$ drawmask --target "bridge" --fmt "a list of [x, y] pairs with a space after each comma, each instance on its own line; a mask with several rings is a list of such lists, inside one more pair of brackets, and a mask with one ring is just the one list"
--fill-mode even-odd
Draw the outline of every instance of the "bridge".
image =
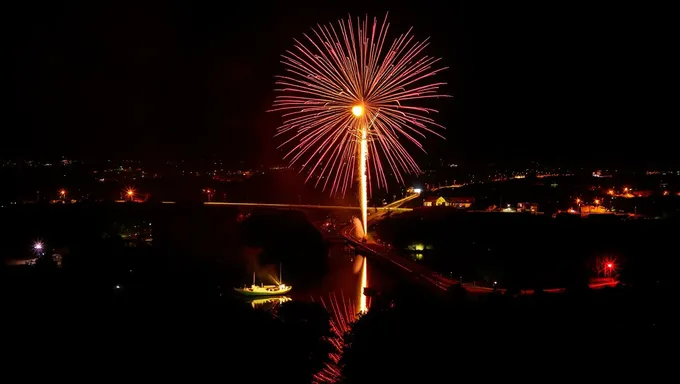
[[[326, 209], [335, 210], [339, 209], [342, 210], [360, 210], [360, 206], [346, 206], [324, 205], [300, 204], [288, 204], [266, 203], [240, 202], [205, 202], [202, 204], [209, 206], [241, 206], [264, 207], [278, 208], [295, 209]], [[392, 211], [403, 212], [412, 211], [412, 208], [408, 208], [392, 207], [390, 204], [382, 207], [370, 207], [368, 211], [385, 211], [383, 212]], [[165, 203], [172, 203], [170, 202], [162, 202]]]
[[[204, 202], [203, 205], [214, 206], [241, 206], [264, 207], [279, 208], [296, 209], [305, 209], [360, 210], [360, 206], [347, 206], [325, 205], [301, 204], [264, 203], [250, 202]], [[383, 216], [387, 212], [408, 212], [413, 211], [413, 208], [406, 208], [401, 206], [420, 196], [420, 193], [415, 193], [381, 207], [368, 207], [369, 215], [373, 215], [373, 219], [378, 219], [381, 215], [376, 215], [375, 212], [383, 212]], [[458, 188], [464, 185], [453, 185], [441, 186], [431, 190], [436, 191], [449, 188]], [[171, 204], [175, 202], [164, 201], [165, 204]]]
[[[263, 207], [287, 209], [313, 209], [342, 210], [361, 210], [359, 206], [318, 205], [310, 204], [294, 204], [272, 203], [242, 202], [203, 202], [202, 204], [206, 206], [224, 206], [247, 207]], [[376, 212], [374, 211], [385, 212], [408, 212], [413, 210], [413, 208], [403, 208], [394, 204], [405, 199], [403, 199], [381, 207], [368, 207], [369, 214]], [[176, 201], [161, 201], [160, 204], [176, 204]], [[115, 200], [114, 203], [131, 203], [127, 200]], [[410, 195], [407, 199], [413, 199]]]

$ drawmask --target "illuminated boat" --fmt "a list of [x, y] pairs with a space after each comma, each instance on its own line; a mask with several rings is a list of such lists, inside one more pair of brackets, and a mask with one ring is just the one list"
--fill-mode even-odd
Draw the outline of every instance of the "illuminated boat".
[[[249, 287], [238, 288], [234, 288], [235, 291], [240, 294], [246, 296], [273, 296], [282, 295], [287, 293], [291, 291], [292, 287], [281, 283], [277, 285], [263, 285], [263, 284], [259, 286], [255, 284], [255, 272], [253, 272], [253, 284]], [[282, 280], [282, 272], [280, 267], [280, 277], [279, 282], [283, 281]]]
[[236, 292], [245, 296], [267, 296], [282, 295], [288, 293], [293, 288], [284, 284], [276, 285], [264, 285], [258, 286], [253, 284], [251, 287], [237, 288], [233, 288]]

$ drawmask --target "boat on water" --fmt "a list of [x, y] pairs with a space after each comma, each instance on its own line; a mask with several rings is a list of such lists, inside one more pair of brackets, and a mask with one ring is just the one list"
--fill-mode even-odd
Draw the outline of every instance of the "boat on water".
[[250, 287], [234, 288], [235, 291], [240, 294], [246, 296], [272, 296], [283, 295], [291, 291], [292, 287], [286, 285], [282, 283], [282, 269], [280, 266], [280, 278], [279, 280], [280, 284], [276, 285], [266, 285], [262, 284], [258, 286], [255, 283], [255, 272], [253, 272], [253, 282]]

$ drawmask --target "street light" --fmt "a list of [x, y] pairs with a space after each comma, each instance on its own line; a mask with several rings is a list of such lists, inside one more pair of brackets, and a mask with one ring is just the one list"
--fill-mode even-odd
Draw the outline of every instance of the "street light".
[[206, 193], [206, 194], [208, 198], [208, 202], [211, 202], [212, 196], [214, 193], [214, 191], [210, 189], [203, 189], [203, 192]]

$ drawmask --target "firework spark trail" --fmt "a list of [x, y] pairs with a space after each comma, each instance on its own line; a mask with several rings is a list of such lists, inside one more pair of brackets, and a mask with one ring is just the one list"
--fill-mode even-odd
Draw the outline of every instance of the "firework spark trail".
[[368, 137], [367, 139], [368, 130], [365, 125], [360, 130], [361, 132], [359, 165], [360, 175], [360, 199], [362, 215], [363, 236], [366, 237], [367, 231], [367, 210], [368, 206], [367, 187], [369, 184], [367, 177], [368, 173]]
[[[433, 109], [409, 104], [428, 99], [442, 97], [438, 92], [442, 82], [427, 82], [446, 67], [436, 67], [440, 59], [422, 54], [429, 44], [428, 40], [416, 41], [410, 29], [389, 43], [388, 38], [389, 24], [386, 17], [381, 24], [375, 17], [371, 26], [368, 17], [353, 24], [351, 17], [336, 24], [318, 25], [301, 40], [295, 40], [294, 49], [286, 51], [281, 57], [287, 73], [276, 78], [280, 93], [270, 111], [283, 111], [284, 123], [278, 128], [277, 135], [291, 135], [281, 146], [292, 146], [284, 157], [308, 174], [307, 181], [316, 177], [315, 184], [334, 194], [345, 195], [359, 175], [362, 205], [367, 203], [363, 192], [375, 182], [378, 188], [387, 188], [388, 168], [400, 184], [405, 182], [405, 175], [422, 173], [420, 169], [402, 142], [409, 142], [420, 150], [424, 150], [420, 142], [428, 133], [441, 137], [440, 127], [429, 115], [438, 111]], [[362, 115], [353, 114], [352, 108], [361, 105]]]

